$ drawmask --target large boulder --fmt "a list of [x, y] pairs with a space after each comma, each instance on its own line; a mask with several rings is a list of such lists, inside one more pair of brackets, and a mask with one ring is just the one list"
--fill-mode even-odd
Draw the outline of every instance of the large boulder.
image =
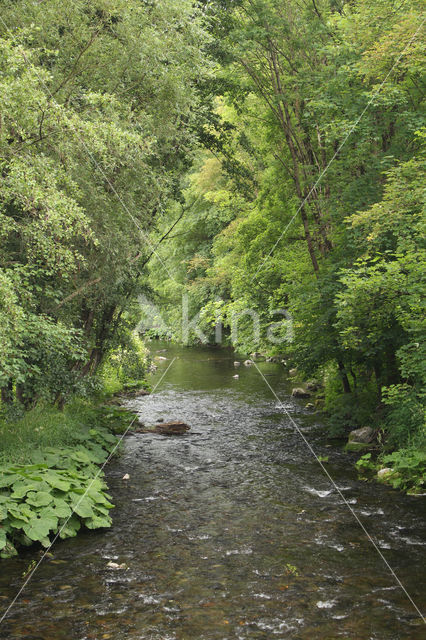
[[375, 434], [374, 430], [370, 427], [363, 427], [352, 431], [349, 435], [348, 442], [345, 447], [346, 451], [357, 453], [364, 452], [374, 448], [374, 440]]
[[349, 435], [348, 442], [354, 442], [368, 444], [373, 441], [375, 432], [371, 427], [362, 427], [352, 431]]
[[305, 390], [302, 388], [294, 388], [292, 391], [292, 396], [298, 398], [309, 398], [311, 397], [311, 393], [309, 391]]

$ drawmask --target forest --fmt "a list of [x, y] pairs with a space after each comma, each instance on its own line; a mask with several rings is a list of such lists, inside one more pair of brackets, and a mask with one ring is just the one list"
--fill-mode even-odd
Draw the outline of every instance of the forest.
[[[413, 453], [424, 450], [424, 250], [424, 148], [422, 3], [417, 1], [297, 2], [254, 1], [246, 2], [111, 2], [76, 2], [71, 9], [62, 3], [3, 2], [1, 23], [1, 323], [0, 382], [3, 409], [18, 413], [41, 403], [62, 406], [74, 395], [91, 394], [112, 357], [126, 360], [129, 370], [138, 368], [138, 296], [144, 294], [162, 310], [170, 337], [180, 340], [182, 296], [186, 296], [190, 316], [200, 313], [200, 327], [212, 343], [218, 317], [224, 327], [224, 342], [232, 343], [230, 315], [249, 308], [260, 316], [260, 335], [252, 336], [250, 317], [243, 319], [234, 346], [245, 352], [277, 350], [308, 376], [325, 379], [325, 406], [333, 431], [367, 424], [380, 428], [384, 445]], [[274, 347], [265, 337], [275, 309], [285, 309], [293, 321], [292, 339]]]
[[[127, 422], [116, 408], [105, 414], [105, 399], [120, 391], [147, 385], [150, 340], [161, 339], [190, 347], [203, 343], [250, 357], [254, 353], [281, 361], [303, 380], [314, 380], [320, 389], [316, 401], [328, 438], [341, 438], [366, 425], [374, 430], [376, 448], [362, 457], [358, 468], [390, 468], [393, 488], [423, 493], [426, 464], [425, 405], [425, 295], [426, 271], [424, 61], [425, 48], [423, 3], [418, 0], [89, 0], [0, 1], [0, 460], [2, 475], [0, 482], [0, 548], [5, 559], [37, 540], [48, 547], [53, 532], [68, 520], [61, 537], [74, 536], [83, 522], [89, 529], [110, 525], [110, 501], [100, 478], [91, 498], [79, 506], [76, 496], [117, 441], [109, 427], [110, 421]], [[23, 499], [33, 482], [36, 521]], [[14, 487], [14, 511], [7, 512], [10, 487]]]

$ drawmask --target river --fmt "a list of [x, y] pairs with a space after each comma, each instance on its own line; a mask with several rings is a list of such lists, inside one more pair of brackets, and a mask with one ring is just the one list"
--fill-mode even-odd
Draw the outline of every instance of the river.
[[[267, 640], [275, 638], [322, 640], [348, 637], [352, 640], [424, 638], [424, 623], [347, 506], [353, 509], [418, 607], [425, 611], [424, 557], [424, 498], [407, 497], [387, 487], [358, 480], [348, 455], [326, 441], [321, 417], [303, 407], [307, 402], [290, 398], [292, 384], [279, 364], [259, 363], [260, 369], [317, 454], [328, 459], [324, 464], [345, 498], [343, 501], [255, 367], [234, 369], [235, 355], [230, 351], [205, 348], [186, 349], [154, 342], [152, 348], [161, 358], [151, 383], [161, 382], [153, 395], [127, 402], [148, 426], [159, 420], [183, 420], [191, 425], [191, 432], [179, 438], [144, 433], [125, 438], [124, 454], [106, 469], [115, 507], [112, 529], [82, 533], [76, 538], [56, 543], [52, 557], [43, 562], [0, 629], [1, 639], [60, 640]], [[0, 564], [0, 604], [3, 609], [22, 583], [22, 575], [31, 560], [39, 557], [35, 550]], [[113, 569], [107, 565], [112, 562], [122, 567]]]

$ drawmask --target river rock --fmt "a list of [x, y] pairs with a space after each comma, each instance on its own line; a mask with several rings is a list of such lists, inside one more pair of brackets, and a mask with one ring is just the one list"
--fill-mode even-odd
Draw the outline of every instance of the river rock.
[[248, 361], [247, 359], [244, 363], [245, 366], [251, 366], [255, 363], [253, 361], [248, 359]]
[[106, 566], [107, 568], [115, 570], [122, 569], [126, 569], [128, 568], [126, 564], [124, 563], [119, 564], [112, 561], [109, 561]]
[[393, 470], [392, 468], [382, 468], [377, 472], [377, 476], [379, 480], [386, 480], [388, 476], [392, 474]]
[[239, 375], [237, 374], [232, 377], [235, 379], [239, 379]]
[[259, 352], [253, 352], [255, 353], [251, 353], [250, 356], [253, 360], [258, 359], [263, 357], [261, 353]]
[[367, 444], [371, 443], [374, 438], [374, 430], [370, 427], [363, 427], [352, 431], [349, 435], [348, 442], [355, 442], [360, 443]]
[[289, 370], [289, 375], [292, 376], [296, 376], [298, 371], [297, 368], [293, 368]]
[[312, 403], [307, 403], [305, 406], [305, 408], [310, 410], [315, 409], [315, 405]]
[[171, 422], [165, 422], [161, 424], [157, 424], [154, 429], [154, 433], [159, 433], [163, 435], [182, 435], [186, 433], [186, 432], [190, 430], [190, 426], [183, 422], [179, 421], [173, 421]]
[[141, 397], [145, 396], [150, 395], [150, 392], [145, 389], [140, 389], [135, 392], [135, 397]]
[[234, 367], [239, 367], [241, 366], [241, 362], [237, 361], [234, 361]]
[[305, 390], [302, 388], [294, 388], [292, 391], [292, 396], [298, 398], [307, 398], [311, 397], [311, 393], [310, 392]]
[[318, 391], [320, 389], [320, 385], [318, 381], [314, 380], [312, 381], [307, 382], [306, 387], [308, 391], [314, 392]]
[[347, 443], [345, 446], [345, 451], [355, 453], [365, 453], [375, 448], [375, 447], [374, 443], [362, 443], [360, 442], [352, 441]]
[[124, 389], [121, 393], [120, 391], [120, 396], [126, 397], [129, 398], [134, 398], [151, 395], [150, 394], [150, 392], [145, 389], [141, 388], [142, 389]]

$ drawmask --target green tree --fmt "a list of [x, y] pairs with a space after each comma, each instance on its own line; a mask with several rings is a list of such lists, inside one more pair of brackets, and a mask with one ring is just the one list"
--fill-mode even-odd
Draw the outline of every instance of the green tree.
[[[14, 305], [4, 308], [5, 357], [0, 364], [6, 397], [18, 380], [29, 400], [34, 396], [34, 375], [47, 385], [46, 373], [56, 352], [63, 365], [63, 390], [69, 387], [69, 369], [78, 377], [95, 371], [109, 347], [119, 338], [118, 330], [127, 306], [140, 288], [145, 263], [153, 254], [148, 234], [165, 204], [179, 194], [179, 175], [188, 168], [195, 140], [194, 124], [198, 101], [196, 84], [204, 73], [204, 35], [197, 10], [186, 0], [178, 5], [170, 0], [153, 3], [127, 2], [120, 0], [78, 1], [68, 5], [58, 1], [36, 4], [24, 0], [16, 3], [3, 2], [0, 30], [2, 56], [0, 137], [2, 182], [0, 190], [3, 241], [1, 252], [2, 286]], [[10, 336], [18, 319], [26, 324], [25, 338]], [[47, 344], [53, 356], [45, 360]]]

